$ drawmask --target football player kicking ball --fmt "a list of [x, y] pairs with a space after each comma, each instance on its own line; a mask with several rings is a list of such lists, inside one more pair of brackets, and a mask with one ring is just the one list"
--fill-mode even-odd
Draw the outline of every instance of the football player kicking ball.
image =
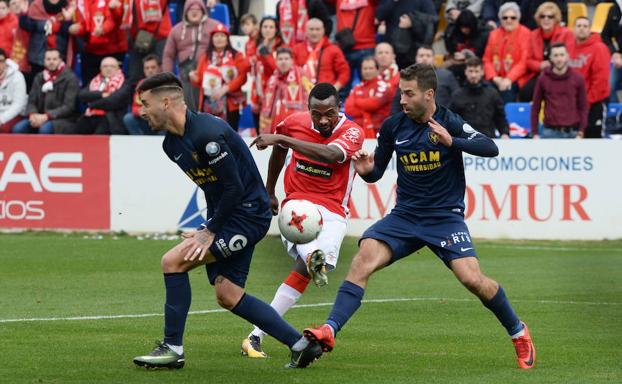
[[143, 81], [137, 88], [142, 102], [141, 115], [155, 131], [167, 131], [163, 144], [164, 151], [205, 194], [208, 214], [208, 219], [199, 230], [184, 235], [184, 240], [165, 254], [161, 262], [166, 292], [166, 302], [164, 308], [164, 340], [149, 354], [133, 358], [135, 365], [151, 368], [182, 368], [185, 363], [182, 340], [191, 300], [191, 289], [187, 272], [205, 263], [209, 282], [214, 285], [217, 304], [259, 327], [291, 349], [290, 367], [304, 367], [323, 353], [321, 347], [316, 342], [300, 342], [304, 338], [269, 305], [245, 292], [244, 288], [255, 244], [265, 236], [271, 220], [270, 200], [250, 151], [243, 140], [225, 121], [208, 114], [190, 111], [184, 103], [182, 84], [171, 72], [155, 75]]
[[325, 324], [317, 328], [305, 328], [304, 335], [310, 340], [319, 341], [325, 351], [333, 350], [335, 336], [360, 306], [368, 280], [373, 273], [425, 246], [429, 247], [445, 264], [465, 287], [479, 298], [485, 307], [492, 311], [511, 338], [515, 348], [519, 368], [530, 369], [535, 365], [536, 352], [527, 327], [516, 315], [502, 287], [481, 272], [473, 243], [464, 220], [464, 203], [465, 181], [462, 151], [478, 156], [493, 157], [499, 153], [493, 141], [476, 131], [459, 116], [435, 102], [437, 79], [432, 65], [415, 64], [401, 71], [400, 88], [403, 111], [388, 118], [381, 127], [375, 152], [371, 154], [361, 150], [353, 156], [357, 173], [369, 184], [381, 178], [395, 151], [397, 160], [397, 201], [393, 211], [364, 232], [360, 241], [360, 248], [353, 260], [348, 273], [338, 292], [333, 308]]
[[[282, 169], [289, 149], [294, 151], [285, 171], [284, 186], [286, 196], [283, 204], [290, 200], [303, 199], [314, 203], [322, 215], [323, 227], [317, 239], [309, 243], [296, 245], [281, 237], [288, 253], [296, 260], [289, 275], [277, 290], [271, 305], [281, 316], [294, 305], [303, 293], [312, 278], [317, 286], [327, 285], [326, 272], [334, 269], [337, 263], [340, 247], [347, 230], [348, 202], [355, 173], [352, 164], [351, 156], [362, 148], [364, 133], [362, 128], [339, 113], [339, 101], [338, 92], [332, 84], [319, 83], [310, 91], [308, 105], [310, 111], [292, 114], [276, 126], [276, 134], [262, 134], [251, 143], [261, 149], [273, 146], [269, 164], [266, 188], [270, 197], [273, 216], [278, 214], [279, 202], [275, 194], [275, 185]], [[267, 356], [260, 346], [265, 333], [258, 325], [242, 343], [242, 353], [252, 358], [262, 358]]]

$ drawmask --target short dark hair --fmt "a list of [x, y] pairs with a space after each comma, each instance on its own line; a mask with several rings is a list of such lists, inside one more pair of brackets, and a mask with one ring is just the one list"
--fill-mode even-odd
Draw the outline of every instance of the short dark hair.
[[337, 90], [332, 84], [323, 82], [324, 83], [319, 83], [314, 86], [311, 90], [309, 94], [309, 104], [312, 98], [320, 100], [325, 100], [334, 95], [337, 105], [339, 102], [339, 95]]
[[429, 89], [436, 91], [438, 82], [437, 78], [436, 73], [432, 65], [417, 63], [419, 64], [413, 64], [406, 68], [400, 71], [400, 79], [408, 81], [415, 80], [417, 81], [417, 85], [420, 90], [425, 91]]
[[418, 51], [422, 49], [432, 51], [434, 55], [434, 48], [430, 45], [426, 44], [422, 44], [417, 48], [416, 53], [418, 53]]
[[370, 55], [363, 57], [361, 61], [361, 69], [362, 67], [363, 62], [369, 61], [373, 61], [377, 69], [379, 68], [378, 62], [376, 60], [374, 56]]
[[474, 56], [467, 59], [465, 63], [466, 67], [473, 67], [482, 66], [483, 64], [482, 60], [478, 57]]
[[281, 54], [287, 54], [291, 57], [293, 58], [293, 53], [291, 49], [287, 47], [279, 47], [278, 49], [277, 47], [276, 54], [277, 56]]
[[149, 61], [156, 61], [159, 67], [161, 64], [161, 60], [159, 56], [155, 54], [152, 53], [147, 55], [142, 59], [142, 62], [143, 64]]
[[563, 48], [567, 50], [567, 49], [566, 45], [562, 42], [557, 42], [555, 43], [554, 43], [550, 46], [549, 51], [550, 52], [555, 48]]
[[169, 72], [163, 72], [155, 75], [144, 80], [140, 84], [137, 88], [137, 92], [140, 93], [150, 90], [153, 92], [168, 90], [176, 90], [183, 91], [183, 87], [180, 81], [173, 73]]
[[48, 52], [58, 52], [59, 55], [61, 59], [64, 59], [62, 54], [60, 50], [57, 48], [46, 48], [44, 53], [44, 57]]
[[257, 24], [258, 21], [256, 16], [254, 14], [250, 13], [246, 13], [240, 17], [239, 23], [240, 25], [245, 23], [247, 21], [251, 21], [253, 25], [254, 24]]
[[[0, 48], [0, 56], [5, 57], [3, 58], [7, 58], [8, 57], [4, 49], [2, 48]], [[0, 0], [0, 1], [4, 1], [2, 0]]]
[[586, 16], [581, 16], [583, 15], [576, 17], [575, 20], [575, 24], [576, 26], [576, 21], [581, 20], [579, 19], [584, 19], [588, 21], [589, 22], [587, 23], [591, 25], [591, 20]]

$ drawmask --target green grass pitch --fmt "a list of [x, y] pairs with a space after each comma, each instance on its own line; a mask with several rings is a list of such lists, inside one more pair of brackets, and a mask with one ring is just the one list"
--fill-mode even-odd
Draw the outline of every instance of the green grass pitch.
[[[124, 236], [95, 239], [77, 235], [29, 233], [0, 235], [0, 337], [3, 351], [0, 366], [0, 383], [358, 383], [622, 383], [622, 241], [578, 242], [476, 241], [483, 271], [502, 283], [519, 316], [529, 324], [537, 350], [537, 365], [532, 371], [520, 371], [515, 364], [512, 344], [495, 317], [461, 286], [439, 260], [429, 250], [423, 250], [374, 275], [367, 290], [364, 304], [338, 336], [336, 348], [305, 370], [284, 370], [289, 354], [287, 348], [270, 338], [263, 344], [270, 357], [266, 360], [250, 360], [240, 356], [240, 343], [251, 329], [248, 323], [227, 312], [216, 311], [189, 315], [185, 334], [186, 367], [179, 371], [148, 371], [133, 367], [131, 357], [151, 351], [153, 341], [162, 337], [163, 280], [159, 268], [160, 257], [175, 241], [145, 240]], [[310, 285], [299, 304], [308, 305], [290, 310], [285, 317], [298, 329], [324, 320], [356, 249], [356, 239], [348, 238], [343, 245], [338, 269], [330, 275], [329, 286], [319, 289]], [[268, 302], [292, 265], [277, 239], [269, 236], [257, 246], [247, 286], [248, 291]], [[193, 295], [191, 311], [218, 310], [203, 268], [191, 272]], [[146, 316], [66, 320], [75, 316], [142, 315]]]

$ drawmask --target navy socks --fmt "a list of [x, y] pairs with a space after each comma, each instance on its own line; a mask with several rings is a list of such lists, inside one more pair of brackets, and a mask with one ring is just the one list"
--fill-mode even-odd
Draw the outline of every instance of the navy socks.
[[345, 279], [340, 287], [334, 304], [331, 312], [326, 323], [332, 327], [336, 335], [337, 333], [353, 315], [360, 306], [364, 293], [364, 289], [357, 285], [346, 280]]
[[175, 345], [179, 346], [183, 345], [183, 335], [187, 316], [191, 302], [191, 289], [188, 273], [164, 273], [164, 279], [166, 290], [166, 301], [164, 309], [165, 320], [164, 331], [164, 342], [171, 345]]

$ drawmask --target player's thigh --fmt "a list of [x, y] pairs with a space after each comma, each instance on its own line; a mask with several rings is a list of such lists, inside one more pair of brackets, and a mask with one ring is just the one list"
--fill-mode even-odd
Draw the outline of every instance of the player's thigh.
[[392, 257], [392, 251], [388, 244], [379, 240], [371, 238], [366, 238], [361, 240], [359, 250], [353, 259], [348, 274], [348, 280], [353, 279], [364, 279], [368, 277], [377, 270], [381, 269], [391, 263]]
[[370, 239], [376, 240], [389, 247], [390, 252], [390, 259], [389, 264], [407, 256], [420, 249], [426, 245], [419, 236], [417, 224], [411, 220], [410, 215], [399, 213], [393, 211], [367, 229], [363, 234], [359, 243], [362, 249], [363, 240]]
[[478, 259], [474, 257], [461, 257], [463, 258], [454, 259], [449, 262], [449, 266], [456, 277], [459, 281], [468, 286], [477, 285], [478, 282], [482, 280], [484, 276], [481, 271]]
[[463, 258], [477, 258], [475, 248], [468, 228], [462, 216], [456, 213], [450, 212], [438, 213], [421, 217], [417, 220], [418, 224], [418, 231], [422, 239], [429, 248], [444, 262], [447, 267], [451, 268], [451, 261]]
[[183, 241], [172, 248], [164, 254], [161, 260], [161, 266], [163, 271], [168, 273], [177, 272], [184, 272], [195, 268], [201, 265], [215, 261], [215, 257], [208, 251], [202, 261], [197, 259], [190, 261], [184, 260], [185, 255], [189, 252], [193, 251], [192, 240], [190, 239], [184, 239]]
[[320, 249], [325, 253], [327, 268], [331, 272], [336, 266], [338, 261], [340, 248], [347, 231], [347, 220], [343, 217], [335, 213], [329, 211], [322, 206], [316, 205], [322, 214], [323, 222], [322, 230], [319, 234], [317, 239], [309, 243], [296, 245], [296, 252], [299, 256], [304, 257], [315, 250]]

